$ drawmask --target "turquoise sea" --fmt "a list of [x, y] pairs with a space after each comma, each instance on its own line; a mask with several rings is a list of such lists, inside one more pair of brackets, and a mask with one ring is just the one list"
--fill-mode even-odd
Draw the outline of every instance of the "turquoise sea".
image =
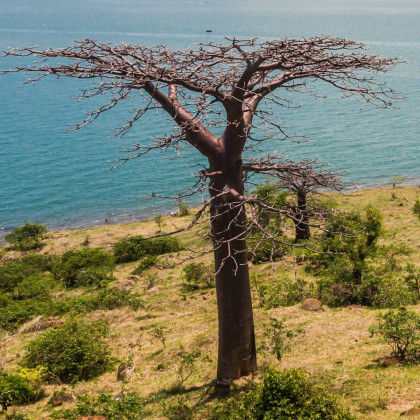
[[[420, 138], [419, 131], [420, 105], [420, 0], [229, 0], [64, 0], [0, 0], [0, 49], [22, 46], [60, 47], [70, 44], [77, 39], [92, 38], [103, 42], [144, 44], [148, 45], [165, 44], [172, 48], [184, 48], [200, 42], [222, 42], [224, 36], [272, 38], [281, 37], [307, 37], [326, 34], [365, 42], [372, 53], [400, 57], [405, 62], [384, 77], [391, 86], [408, 98], [396, 104], [399, 109], [379, 110], [366, 107], [362, 112], [359, 104], [351, 100], [342, 100], [337, 92], [326, 90], [328, 99], [316, 100], [298, 94], [294, 99], [301, 107], [295, 110], [283, 109], [279, 114], [279, 121], [293, 132], [310, 136], [310, 142], [297, 145], [287, 141], [267, 144], [264, 151], [284, 152], [293, 159], [307, 158], [320, 159], [336, 170], [347, 170], [344, 180], [362, 187], [384, 185], [394, 176], [405, 177], [408, 183], [418, 185], [420, 181]], [[107, 216], [113, 222], [147, 217], [153, 214], [164, 213], [176, 207], [176, 201], [165, 199], [145, 199], [153, 192], [170, 195], [188, 187], [194, 179], [192, 174], [205, 162], [196, 151], [186, 150], [179, 155], [159, 153], [135, 160], [114, 171], [107, 171], [112, 161], [121, 157], [121, 148], [139, 140], [153, 140], [153, 134], [161, 134], [170, 127], [170, 122], [153, 116], [145, 118], [122, 140], [112, 139], [112, 128], [119, 126], [135, 103], [129, 103], [107, 114], [85, 129], [75, 132], [65, 132], [67, 126], [83, 118], [83, 112], [94, 108], [98, 103], [86, 101], [79, 103], [69, 98], [76, 95], [82, 84], [72, 80], [43, 80], [39, 84], [22, 86], [24, 75], [0, 76], [0, 228], [5, 232], [26, 221], [45, 223], [50, 228], [70, 228], [103, 223]], [[0, 68], [9, 68], [18, 63], [15, 58], [1, 58]], [[196, 196], [192, 202], [198, 202], [203, 198]]]

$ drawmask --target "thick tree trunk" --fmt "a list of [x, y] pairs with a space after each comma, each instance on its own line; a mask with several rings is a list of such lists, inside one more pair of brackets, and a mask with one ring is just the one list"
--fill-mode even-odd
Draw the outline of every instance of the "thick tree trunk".
[[304, 240], [309, 240], [310, 236], [309, 217], [308, 219], [307, 209], [306, 194], [297, 193], [298, 203], [295, 222], [295, 241]]
[[212, 204], [211, 209], [211, 225], [214, 247], [215, 267], [219, 325], [218, 362], [217, 379], [220, 387], [229, 386], [231, 381], [242, 376], [252, 374], [256, 368], [256, 354], [253, 317], [245, 234], [246, 217], [244, 209], [237, 204], [230, 202], [229, 195], [218, 196], [226, 185], [233, 186], [239, 193], [243, 193], [241, 171], [237, 170], [235, 176], [218, 176], [211, 183]]

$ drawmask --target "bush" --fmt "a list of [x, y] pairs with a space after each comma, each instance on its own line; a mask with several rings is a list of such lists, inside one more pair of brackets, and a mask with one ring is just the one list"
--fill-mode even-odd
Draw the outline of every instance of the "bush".
[[317, 282], [320, 298], [327, 304], [331, 306], [339, 306], [351, 304], [363, 304], [372, 305], [374, 294], [362, 296], [360, 291], [364, 289], [373, 293], [371, 279], [372, 268], [369, 263], [378, 253], [377, 241], [382, 233], [382, 223], [383, 217], [379, 210], [369, 205], [364, 214], [352, 213], [338, 214], [329, 218], [327, 232], [321, 235], [319, 249], [321, 253], [311, 255], [311, 264], [308, 268], [313, 270], [320, 278]]
[[15, 289], [13, 295], [13, 299], [28, 299], [35, 298], [38, 300], [50, 300], [50, 293], [55, 289], [56, 283], [51, 275], [44, 275], [36, 273], [38, 274], [33, 274], [27, 277], [20, 282]]
[[420, 200], [418, 199], [417, 199], [413, 207], [413, 212], [414, 214], [418, 214], [420, 218]]
[[42, 369], [36, 369], [32, 371], [28, 370], [24, 370], [20, 373], [10, 374], [0, 371], [0, 404], [3, 410], [7, 410], [8, 407], [15, 404], [24, 404], [35, 401], [42, 395], [41, 391], [42, 377]]
[[291, 280], [286, 278], [280, 281], [270, 284], [258, 285], [258, 292], [262, 305], [267, 309], [275, 308], [281, 306], [291, 306], [296, 304], [313, 294], [311, 287], [308, 282], [302, 279]]
[[195, 407], [190, 405], [185, 397], [177, 397], [176, 402], [169, 402], [164, 400], [162, 401], [163, 411], [164, 416], [169, 420], [194, 420], [196, 417], [196, 411]]
[[21, 414], [13, 413], [11, 414], [6, 414], [6, 415], [5, 419], [8, 420], [29, 420], [29, 419], [25, 414]]
[[287, 254], [286, 247], [275, 242], [270, 239], [263, 239], [263, 235], [261, 231], [257, 231], [247, 240], [248, 246], [248, 259], [255, 264], [268, 263], [266, 262], [276, 261], [280, 259]]
[[87, 323], [79, 321], [70, 321], [55, 329], [47, 331], [40, 336], [29, 343], [26, 348], [26, 353], [22, 362], [23, 366], [31, 368], [39, 366], [45, 367], [50, 381], [58, 380], [63, 383], [74, 383], [81, 380], [88, 380], [103, 373], [107, 367], [109, 362], [109, 351], [104, 339], [108, 331], [108, 326], [103, 322]]
[[334, 420], [351, 420], [355, 418], [347, 410], [342, 408], [338, 405], [335, 397], [322, 388], [312, 384], [305, 373], [299, 369], [287, 370], [281, 372], [271, 369], [264, 377], [262, 383], [253, 386], [251, 390], [242, 398], [230, 398], [216, 407], [211, 414], [211, 419], [226, 420], [273, 420], [278, 419], [309, 420], [313, 419]]
[[97, 293], [68, 298], [57, 302], [54, 308], [54, 315], [60, 315], [70, 313], [76, 314], [90, 312], [97, 310], [110, 310], [123, 307], [129, 307], [134, 310], [136, 310], [143, 307], [143, 302], [139, 299], [138, 294], [128, 291], [115, 288], [101, 290]]
[[75, 408], [71, 410], [68, 409], [56, 411], [52, 414], [52, 418], [58, 418], [75, 419], [81, 416], [103, 416], [110, 420], [131, 420], [141, 418], [145, 403], [137, 394], [133, 392], [120, 394], [115, 396], [103, 390], [98, 396], [82, 395], [78, 396]]
[[267, 349], [280, 362], [284, 354], [291, 349], [291, 343], [293, 339], [299, 335], [304, 334], [304, 330], [299, 328], [299, 329], [294, 330], [286, 328], [284, 321], [273, 318], [270, 318], [269, 323], [264, 325], [265, 329], [263, 336], [268, 339], [268, 343], [263, 345], [263, 349]]
[[0, 328], [10, 332], [15, 332], [19, 327], [21, 325], [35, 316], [46, 314], [50, 313], [53, 307], [53, 303], [51, 299], [42, 301], [32, 300], [25, 300], [19, 301], [9, 300], [5, 301], [5, 306], [0, 307]]
[[420, 344], [420, 316], [415, 313], [404, 308], [400, 308], [397, 310], [391, 310], [384, 314], [377, 315], [378, 325], [370, 326], [369, 330], [372, 335], [379, 333], [392, 348], [392, 355], [402, 361], [413, 361], [419, 358]]
[[407, 273], [402, 269], [397, 272], [391, 269], [388, 262], [383, 263], [381, 259], [377, 258], [364, 264], [360, 280], [356, 281], [354, 277], [353, 268], [353, 263], [345, 256], [341, 256], [331, 263], [329, 267], [323, 270], [322, 277], [317, 280], [317, 285], [319, 297], [326, 305], [336, 307], [351, 304], [358, 304], [380, 308], [396, 308], [402, 306], [416, 303], [419, 293], [411, 273], [407, 269]]
[[[279, 183], [275, 183], [267, 179], [265, 183], [257, 186], [255, 191], [255, 195], [257, 199], [263, 202], [267, 205], [277, 210], [282, 210], [286, 209], [289, 192], [280, 189], [285, 188]], [[283, 217], [279, 212], [273, 211], [270, 212], [268, 209], [260, 208], [258, 210], [258, 220], [261, 226], [268, 228], [269, 232], [273, 231], [277, 233], [281, 233], [281, 228], [283, 221]]]
[[56, 258], [52, 256], [29, 255], [15, 261], [10, 261], [0, 266], [0, 290], [7, 292], [13, 292], [20, 282], [21, 282], [28, 277], [35, 274], [42, 274], [50, 270]]
[[191, 291], [203, 288], [210, 288], [215, 287], [215, 281], [214, 266], [207, 266], [203, 263], [190, 263], [183, 268], [183, 276], [186, 282], [183, 284], [184, 290]]
[[189, 215], [189, 210], [185, 203], [181, 200], [179, 200], [178, 203], [178, 209], [179, 207], [178, 215], [179, 217], [183, 217]]
[[84, 249], [77, 251], [69, 251], [64, 254], [58, 262], [54, 265], [52, 270], [55, 278], [69, 287], [89, 286], [90, 285], [103, 286], [113, 280], [112, 273], [114, 266], [114, 259], [112, 255], [99, 249]]
[[47, 229], [45, 225], [33, 223], [25, 223], [25, 225], [16, 228], [10, 233], [5, 236], [5, 240], [9, 242], [13, 249], [19, 250], [23, 251], [33, 249], [39, 246], [42, 239], [44, 239], [47, 231]]
[[121, 263], [135, 261], [147, 255], [158, 255], [178, 251], [182, 249], [182, 246], [178, 239], [171, 237], [164, 237], [145, 239], [139, 235], [122, 239], [114, 245], [114, 253], [117, 263]]
[[139, 265], [132, 273], [132, 274], [137, 275], [139, 275], [144, 271], [150, 268], [155, 266], [157, 261], [157, 256], [155, 255], [146, 255], [142, 260]]

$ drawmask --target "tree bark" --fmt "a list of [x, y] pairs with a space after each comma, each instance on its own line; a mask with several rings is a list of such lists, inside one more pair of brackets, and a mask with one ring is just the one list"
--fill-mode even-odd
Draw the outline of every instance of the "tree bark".
[[302, 194], [298, 192], [297, 196], [298, 202], [297, 211], [295, 217], [295, 242], [302, 240], [309, 240], [310, 236], [309, 217], [308, 219], [307, 209], [306, 194]]
[[242, 195], [243, 189], [241, 177], [242, 172], [241, 167], [235, 169], [233, 174], [227, 167], [222, 168], [223, 175], [214, 177], [211, 181], [210, 190], [212, 198], [211, 215], [211, 227], [214, 247], [214, 251], [219, 328], [217, 382], [220, 387], [229, 387], [232, 380], [247, 375], [253, 374], [257, 366], [252, 305], [247, 256], [247, 247], [245, 238], [246, 220], [246, 215], [243, 207], [229, 201], [229, 194], [219, 195], [227, 186], [235, 188]]

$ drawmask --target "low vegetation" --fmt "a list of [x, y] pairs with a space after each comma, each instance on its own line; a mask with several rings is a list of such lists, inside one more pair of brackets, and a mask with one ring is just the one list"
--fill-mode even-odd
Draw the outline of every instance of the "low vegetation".
[[[251, 271], [257, 345], [260, 370], [256, 377], [236, 381], [228, 397], [212, 395], [216, 366], [217, 314], [213, 266], [210, 254], [190, 261], [190, 248], [205, 249], [206, 241], [197, 229], [172, 236], [144, 239], [159, 232], [168, 232], [169, 223], [188, 224], [195, 212], [173, 220], [163, 217], [151, 221], [44, 234], [41, 244], [28, 250], [9, 244], [1, 249], [0, 280], [0, 403], [8, 418], [33, 420], [44, 417], [74, 419], [84, 416], [102, 415], [110, 420], [153, 418], [184, 419], [254, 419], [263, 418], [316, 419], [395, 419], [408, 409], [420, 407], [418, 387], [420, 339], [420, 227], [417, 209], [419, 189], [397, 187], [390, 189], [368, 190], [349, 195], [324, 197], [324, 205], [341, 209], [329, 217], [330, 233], [312, 230], [313, 244], [307, 249], [278, 248], [272, 255], [270, 243], [261, 243], [255, 253]], [[283, 232], [285, 244], [294, 242], [293, 227], [275, 213], [262, 221], [266, 228]], [[288, 195], [274, 193], [269, 184], [258, 189], [258, 194], [273, 194], [273, 206], [287, 206]], [[308, 298], [318, 298], [322, 304], [321, 309], [313, 312], [302, 309], [302, 302]], [[64, 393], [73, 397], [53, 404]]]
[[25, 251], [37, 248], [40, 246], [41, 242], [45, 237], [47, 232], [47, 229], [45, 225], [33, 223], [25, 223], [25, 225], [16, 228], [11, 232], [5, 236], [5, 240], [9, 242], [12, 249], [23, 251]]
[[420, 359], [420, 316], [415, 313], [404, 308], [400, 308], [397, 310], [392, 310], [386, 313], [381, 313], [377, 315], [378, 324], [370, 327], [370, 331], [372, 335], [377, 334], [381, 335], [392, 349], [392, 355], [401, 361], [414, 363]]
[[25, 354], [21, 362], [24, 367], [33, 368], [41, 367], [45, 369], [49, 382], [54, 382], [71, 384], [96, 377], [105, 371], [109, 363], [109, 353], [108, 346], [104, 340], [109, 330], [108, 325], [104, 322], [87, 323], [80, 321], [69, 321], [55, 329], [50, 329], [28, 343]]
[[317, 419], [330, 420], [352, 420], [356, 418], [346, 409], [341, 408], [337, 401], [335, 396], [322, 388], [311, 383], [304, 372], [298, 369], [288, 370], [281, 372], [271, 369], [266, 374], [261, 383], [256, 385], [242, 398], [231, 398], [219, 405], [211, 416], [213, 420], [280, 419], [313, 420]]
[[150, 239], [145, 239], [143, 236], [139, 235], [121, 239], [114, 246], [114, 251], [116, 262], [120, 263], [136, 261], [143, 257], [150, 255], [155, 256], [182, 250], [182, 245], [176, 238], [170, 237], [162, 237]]

